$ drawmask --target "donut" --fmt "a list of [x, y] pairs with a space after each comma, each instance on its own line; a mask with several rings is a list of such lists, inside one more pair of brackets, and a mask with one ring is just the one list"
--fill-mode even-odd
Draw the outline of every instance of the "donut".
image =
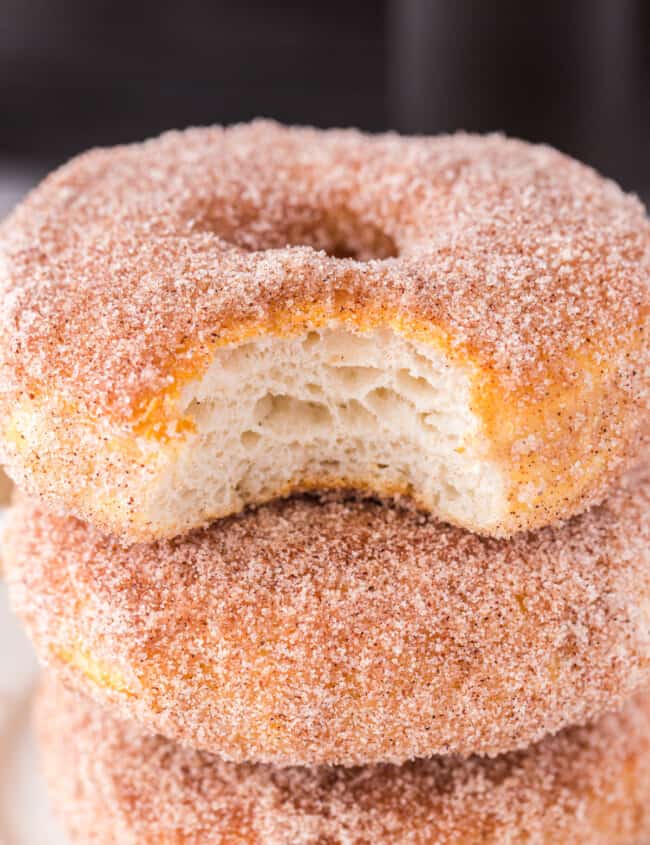
[[9, 515], [5, 536], [5, 562], [11, 599], [44, 661], [63, 681], [151, 731], [230, 760], [290, 765], [394, 763], [435, 754], [495, 754], [524, 747], [571, 724], [584, 723], [622, 705], [628, 697], [650, 683], [650, 471], [646, 468], [621, 484], [605, 503], [563, 525], [505, 540], [481, 537], [406, 509], [392, 508], [367, 500], [281, 499], [178, 539], [129, 546], [71, 517], [54, 516], [33, 500], [20, 500]]
[[494, 759], [441, 757], [412, 762], [400, 767], [382, 765], [357, 768], [303, 768], [277, 769], [264, 765], [227, 763], [217, 757], [175, 745], [159, 736], [147, 736], [131, 723], [121, 721], [49, 681], [41, 691], [35, 712], [42, 760], [54, 808], [67, 827], [72, 844], [109, 845], [377, 845], [520, 845], [643, 845], [650, 840], [650, 699], [646, 696], [632, 700], [620, 714], [606, 716], [587, 727], [569, 729], [530, 748]]
[[650, 226], [641, 203], [589, 169], [554, 150], [494, 135], [415, 138], [286, 127], [260, 120], [251, 124], [173, 132], [146, 143], [89, 152], [47, 178], [0, 228], [0, 456], [17, 482], [31, 493], [132, 542], [168, 538], [292, 492], [353, 489], [384, 498], [408, 497], [423, 511], [478, 533], [500, 537], [560, 521], [602, 500], [635, 453], [649, 409]]

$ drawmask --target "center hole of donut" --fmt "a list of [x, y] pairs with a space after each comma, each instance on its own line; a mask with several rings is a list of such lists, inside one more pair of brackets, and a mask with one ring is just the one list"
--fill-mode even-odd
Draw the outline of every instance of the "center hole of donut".
[[223, 239], [247, 251], [254, 252], [290, 247], [307, 246], [339, 259], [354, 259], [358, 261], [380, 260], [397, 257], [399, 251], [394, 239], [375, 223], [361, 219], [346, 210], [338, 210], [324, 213], [316, 209], [287, 209], [281, 220], [264, 214], [244, 215], [237, 221], [220, 219], [218, 214], [208, 214], [199, 223], [200, 228], [211, 231]]

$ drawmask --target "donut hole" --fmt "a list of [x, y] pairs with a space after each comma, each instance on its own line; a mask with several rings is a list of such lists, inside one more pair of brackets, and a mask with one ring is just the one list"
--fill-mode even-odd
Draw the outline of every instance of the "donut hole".
[[213, 209], [200, 215], [193, 220], [193, 229], [208, 232], [247, 252], [256, 252], [294, 247], [309, 247], [337, 259], [351, 259], [362, 262], [395, 258], [400, 254], [394, 238], [372, 221], [362, 219], [345, 209], [291, 208], [283, 209], [283, 217], [260, 213], [257, 209], [242, 213], [234, 220]]

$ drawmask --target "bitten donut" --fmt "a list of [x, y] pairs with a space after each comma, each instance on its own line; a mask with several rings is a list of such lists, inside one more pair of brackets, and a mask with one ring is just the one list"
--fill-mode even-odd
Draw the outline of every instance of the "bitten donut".
[[497, 753], [525, 746], [570, 724], [583, 723], [617, 707], [650, 680], [650, 473], [646, 471], [599, 507], [565, 525], [505, 541], [482, 538], [422, 516], [369, 502], [283, 500], [178, 539], [128, 547], [73, 518], [50, 515], [37, 504], [23, 501], [11, 512], [5, 539], [5, 561], [12, 600], [44, 660], [71, 685], [143, 723], [147, 729], [235, 761], [267, 762], [282, 765], [394, 763], [440, 753]]
[[36, 712], [41, 754], [53, 804], [75, 845], [257, 845], [511, 845], [643, 845], [650, 841], [650, 702], [647, 696], [630, 702], [620, 714], [607, 716], [589, 727], [569, 729], [526, 750], [494, 759], [433, 758], [396, 767], [386, 765], [354, 769], [327, 768], [278, 770], [262, 765], [236, 765], [193, 750], [185, 750], [159, 737], [145, 737], [135, 726], [117, 720], [50, 683], [42, 690]]
[[628, 462], [649, 409], [650, 226], [641, 203], [587, 168], [553, 150], [497, 136], [414, 138], [283, 127], [267, 122], [175, 132], [146, 143], [87, 153], [48, 178], [13, 214], [0, 230], [0, 405], [2, 457], [22, 488], [131, 541], [170, 537], [290, 492], [351, 487], [384, 497], [409, 495], [422, 510], [479, 533], [502, 536], [552, 523], [597, 502]]

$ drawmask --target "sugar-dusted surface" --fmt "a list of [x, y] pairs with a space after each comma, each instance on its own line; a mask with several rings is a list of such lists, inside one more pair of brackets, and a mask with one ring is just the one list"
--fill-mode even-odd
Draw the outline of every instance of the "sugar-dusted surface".
[[[649, 226], [641, 204], [587, 168], [553, 150], [495, 136], [462, 136], [431, 138], [370, 137], [357, 132], [283, 128], [270, 122], [170, 133], [144, 144], [91, 152], [51, 176], [2, 226], [4, 362], [17, 370], [3, 377], [20, 385], [63, 390], [91, 409], [130, 415], [134, 398], [166, 388], [174, 359], [180, 350], [207, 344], [236, 321], [263, 321], [271, 310], [289, 310], [298, 303], [323, 302], [326, 306], [344, 290], [350, 307], [381, 306], [447, 327], [457, 344], [471, 344], [478, 358], [519, 381], [567, 350], [583, 349], [590, 339], [615, 341], [619, 333], [638, 329], [640, 306], [647, 306]], [[368, 256], [399, 252], [399, 259], [356, 264], [300, 245]]]
[[54, 804], [75, 842], [99, 845], [283, 845], [539, 845], [643, 845], [650, 836], [650, 703], [647, 697], [630, 702], [620, 714], [607, 716], [589, 727], [570, 729], [525, 751], [490, 760], [482, 759], [435, 758], [398, 767], [384, 766], [353, 769], [275, 769], [266, 766], [234, 765], [192, 750], [184, 750], [159, 737], [144, 737], [136, 727], [116, 720], [49, 682], [42, 691], [36, 714], [44, 764]]
[[436, 753], [496, 753], [525, 746], [551, 732], [615, 709], [650, 680], [650, 475], [645, 468], [600, 506], [560, 527], [501, 541], [484, 539], [412, 513], [368, 502], [291, 500], [270, 505], [176, 540], [128, 547], [74, 519], [51, 515], [31, 501], [18, 502], [10, 516], [6, 539], [7, 568], [13, 602], [46, 662], [70, 683], [160, 733], [231, 759], [293, 764], [395, 762]]
[[8, 422], [2, 438], [3, 458], [20, 485], [114, 532], [141, 540], [184, 532], [224, 513], [201, 515], [193, 525], [156, 526], [153, 516], [138, 524], [164, 458], [160, 438], [182, 445], [190, 435], [175, 403], [180, 384], [205, 372], [217, 345], [266, 334], [284, 336], [334, 321], [356, 331], [386, 326], [402, 334], [437, 343], [473, 374], [475, 410], [485, 427], [490, 454], [512, 486], [509, 512], [491, 533], [502, 534], [549, 523], [599, 501], [628, 458], [648, 411], [650, 227], [641, 204], [589, 169], [548, 148], [493, 136], [416, 138], [282, 127], [260, 120], [254, 124], [169, 133], [148, 143], [87, 153], [48, 178], [0, 228], [0, 412]]

